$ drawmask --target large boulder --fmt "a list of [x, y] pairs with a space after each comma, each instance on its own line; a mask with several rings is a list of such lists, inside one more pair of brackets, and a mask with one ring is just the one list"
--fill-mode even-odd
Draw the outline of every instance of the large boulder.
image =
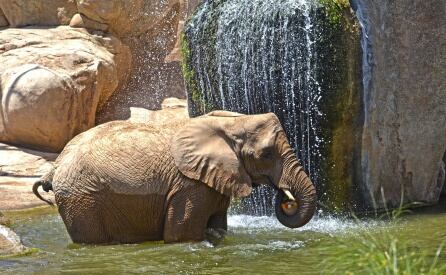
[[60, 151], [69, 140], [77, 134], [94, 126], [97, 110], [101, 108], [114, 91], [122, 84], [125, 79], [131, 61], [129, 49], [113, 36], [92, 35], [81, 29], [76, 30], [68, 27], [34, 29], [36, 28], [9, 29], [3, 30], [0, 37], [0, 81], [1, 85], [0, 126], [0, 141], [24, 145], [54, 152]]
[[10, 229], [2, 225], [0, 225], [0, 256], [10, 255], [22, 253], [26, 251], [27, 249], [21, 242], [20, 237], [14, 232]]
[[404, 203], [417, 201], [430, 204], [438, 201], [444, 182], [444, 164], [446, 145], [446, 79], [445, 75], [446, 61], [446, 4], [444, 0], [415, 0], [411, 1], [401, 0], [390, 1], [384, 0], [371, 1], [365, 0], [353, 0], [357, 13], [363, 23], [364, 73], [364, 99], [365, 117], [362, 141], [362, 168], [364, 187], [364, 194], [368, 197], [367, 204], [375, 207], [394, 206]]

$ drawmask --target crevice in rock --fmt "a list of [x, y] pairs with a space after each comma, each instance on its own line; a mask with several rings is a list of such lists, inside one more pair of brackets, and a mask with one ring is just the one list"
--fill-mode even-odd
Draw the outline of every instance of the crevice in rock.
[[440, 201], [446, 201], [446, 150], [443, 156], [438, 177], [438, 184], [441, 186], [442, 190], [440, 197]]

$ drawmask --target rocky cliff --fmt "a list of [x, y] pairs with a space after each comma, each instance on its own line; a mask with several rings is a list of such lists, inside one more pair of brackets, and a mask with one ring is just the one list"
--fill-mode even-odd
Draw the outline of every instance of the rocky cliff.
[[361, 19], [363, 26], [364, 78], [364, 111], [365, 117], [362, 141], [362, 175], [363, 191], [368, 205], [381, 208], [385, 206], [397, 206], [401, 202], [405, 203], [418, 201], [430, 204], [438, 201], [444, 182], [444, 164], [446, 145], [446, 2], [442, 0], [417, 0], [411, 1], [399, 0], [393, 1], [381, 0], [375, 1], [353, 0], [357, 15]]

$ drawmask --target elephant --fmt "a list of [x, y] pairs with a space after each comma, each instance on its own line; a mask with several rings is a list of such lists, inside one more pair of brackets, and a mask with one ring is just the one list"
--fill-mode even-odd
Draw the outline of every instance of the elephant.
[[317, 197], [315, 187], [299, 162], [277, 117], [273, 113], [248, 115], [224, 111], [214, 111], [202, 116], [165, 123], [138, 123], [127, 121], [114, 121], [102, 124], [78, 135], [68, 143], [54, 163], [54, 168], [35, 183], [32, 189], [36, 196], [43, 200], [38, 191], [40, 185], [45, 192], [53, 190], [58, 210], [73, 242], [91, 244], [136, 243], [146, 241], [163, 241], [167, 243], [203, 241], [208, 231], [227, 232], [227, 215], [231, 197], [239, 198], [248, 196], [254, 187], [264, 184], [272, 185], [278, 191], [275, 207], [277, 219], [284, 225], [290, 228], [301, 227], [310, 221], [315, 212]]

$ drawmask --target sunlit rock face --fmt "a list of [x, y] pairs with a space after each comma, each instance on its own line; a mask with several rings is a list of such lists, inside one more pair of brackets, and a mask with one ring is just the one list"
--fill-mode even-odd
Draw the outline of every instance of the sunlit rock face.
[[376, 1], [354, 0], [356, 11], [362, 22], [364, 33], [363, 39], [364, 57], [364, 106], [365, 112], [364, 130], [362, 138], [362, 163], [363, 181], [368, 204], [376, 207], [397, 206], [401, 201], [405, 203], [418, 201], [428, 203], [437, 203], [444, 183], [444, 164], [446, 145], [446, 79], [445, 75], [446, 65], [446, 2], [442, 0], [418, 0], [410, 1], [400, 0], [392, 1], [380, 0]]
[[94, 126], [97, 109], [101, 108], [116, 89], [125, 79], [129, 67], [130, 53], [129, 49], [113, 36], [93, 36], [83, 30], [77, 30], [66, 27], [56, 28], [36, 28], [6, 29], [1, 31], [0, 42], [0, 82], [1, 93], [0, 116], [0, 141], [12, 143], [54, 152], [60, 151], [69, 140], [77, 134]]
[[130, 107], [140, 107], [152, 109], [159, 109], [164, 98], [170, 96], [185, 98], [184, 86], [177, 54], [174, 48], [178, 33], [186, 17], [200, 1], [162, 0], [137, 0], [133, 1], [115, 0], [0, 0], [0, 62], [1, 94], [0, 141], [6, 142], [53, 152], [60, 151], [73, 136], [94, 126], [99, 123], [117, 119], [126, 119], [130, 117]]
[[[215, 0], [204, 2], [185, 26], [185, 34], [183, 46], [184, 65], [183, 70], [188, 92], [189, 111], [191, 115], [199, 115], [215, 109], [222, 109], [249, 114], [256, 113], [274, 112], [281, 121], [289, 139], [306, 171], [318, 189], [318, 195], [332, 210], [356, 205], [358, 192], [360, 138], [362, 133], [361, 94], [361, 60], [359, 26], [348, 4], [332, 6], [328, 4], [342, 1], [294, 0], [281, 1], [245, 0]], [[272, 190], [255, 189], [251, 205], [255, 214], [270, 214]]]

